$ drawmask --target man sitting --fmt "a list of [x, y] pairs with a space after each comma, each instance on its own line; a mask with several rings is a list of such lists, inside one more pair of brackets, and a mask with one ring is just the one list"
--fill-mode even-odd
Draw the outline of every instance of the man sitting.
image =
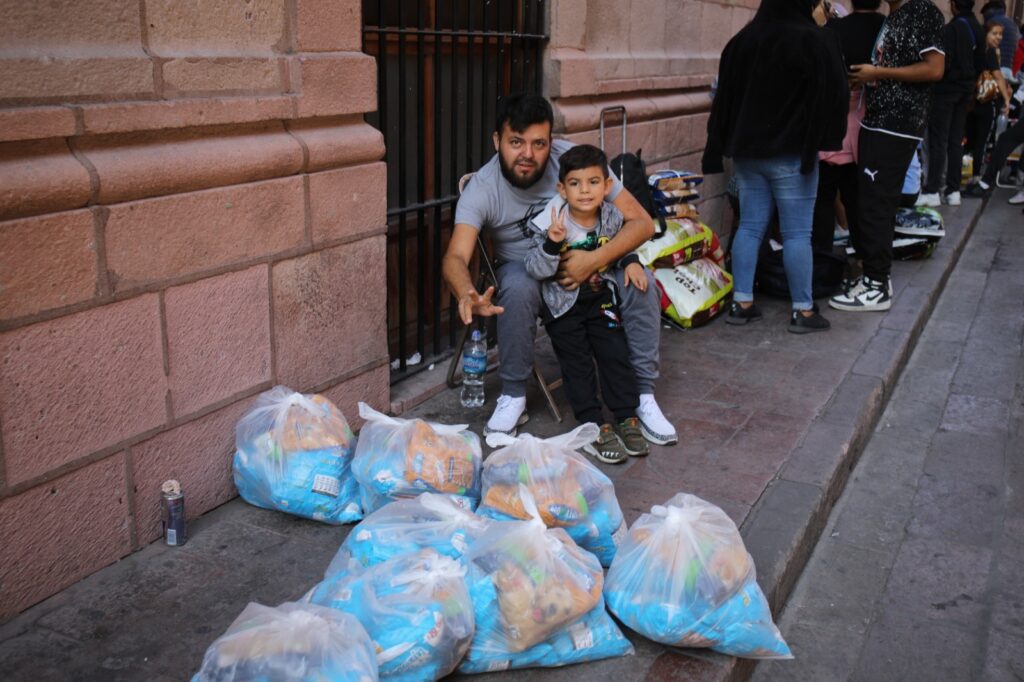
[[[443, 276], [458, 300], [460, 318], [469, 325], [474, 315], [498, 315], [498, 335], [502, 392], [484, 433], [514, 433], [525, 420], [525, 387], [532, 370], [537, 319], [542, 305], [540, 283], [528, 274], [523, 261], [532, 243], [530, 221], [556, 193], [560, 156], [574, 144], [561, 140], [552, 140], [553, 113], [550, 104], [541, 96], [516, 94], [499, 101], [493, 140], [497, 154], [475, 174], [458, 203], [452, 235], [443, 262]], [[635, 370], [641, 402], [637, 411], [644, 437], [655, 444], [674, 444], [678, 439], [674, 427], [667, 421], [654, 399], [653, 388], [658, 375], [660, 322], [660, 301], [651, 273], [646, 291], [624, 286], [621, 269], [617, 274], [617, 286], [629, 348], [630, 361]], [[606, 198], [622, 212], [625, 222], [618, 235], [594, 251], [574, 250], [566, 253], [555, 277], [567, 289], [577, 288], [599, 270], [619, 260], [654, 235], [653, 220], [616, 178]], [[479, 230], [489, 229], [497, 263], [499, 301], [492, 303], [493, 288], [481, 294], [475, 289], [469, 270]]]

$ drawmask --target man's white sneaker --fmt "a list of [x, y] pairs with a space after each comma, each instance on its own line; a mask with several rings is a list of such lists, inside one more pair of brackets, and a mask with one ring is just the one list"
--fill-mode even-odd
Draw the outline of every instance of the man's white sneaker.
[[1024, 188], [1018, 192], [1008, 200], [1008, 203], [1015, 205], [1024, 204]]
[[892, 298], [892, 292], [891, 279], [887, 278], [886, 281], [877, 281], [863, 276], [856, 285], [848, 291], [830, 298], [829, 305], [835, 309], [847, 311], [883, 311], [891, 308]]
[[640, 421], [641, 432], [647, 441], [660, 445], [672, 445], [678, 443], [678, 438], [675, 428], [665, 417], [652, 394], [641, 394], [637, 414]]
[[491, 417], [488, 421], [483, 431], [485, 436], [496, 433], [503, 433], [515, 437], [518, 427], [526, 423], [529, 417], [525, 411], [526, 397], [513, 397], [503, 394], [498, 397], [496, 407]]
[[929, 194], [921, 193], [915, 203], [915, 206], [936, 207], [941, 206], [940, 194], [936, 193], [931, 193]]
[[946, 203], [950, 206], [956, 207], [961, 205], [961, 195], [959, 191], [945, 194]]

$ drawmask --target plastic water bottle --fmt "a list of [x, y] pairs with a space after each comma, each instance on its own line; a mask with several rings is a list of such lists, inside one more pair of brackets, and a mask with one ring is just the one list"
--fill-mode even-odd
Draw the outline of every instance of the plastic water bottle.
[[1008, 118], [1006, 114], [1000, 113], [996, 120], [995, 135], [996, 140], [1005, 132], [1008, 127], [1009, 123]]
[[464, 377], [461, 395], [461, 403], [463, 407], [474, 408], [483, 406], [485, 401], [484, 386], [484, 376], [487, 365], [487, 341], [481, 330], [474, 329], [463, 350], [463, 373]]

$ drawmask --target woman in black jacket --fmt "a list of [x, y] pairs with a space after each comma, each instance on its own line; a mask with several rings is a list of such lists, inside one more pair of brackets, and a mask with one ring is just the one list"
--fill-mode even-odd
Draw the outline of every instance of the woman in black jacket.
[[812, 255], [810, 238], [817, 184], [817, 152], [839, 149], [845, 134], [848, 96], [845, 68], [835, 37], [819, 28], [811, 17], [820, 0], [764, 0], [753, 20], [728, 42], [721, 56], [718, 89], [711, 111], [703, 163], [704, 173], [723, 172], [722, 156], [734, 158], [740, 201], [740, 225], [733, 244], [734, 298], [726, 322], [741, 325], [761, 318], [761, 313], [753, 303], [753, 284], [758, 252], [774, 208], [778, 207], [783, 243], [783, 256], [793, 309], [788, 331], [799, 333], [825, 330], [830, 325], [815, 309], [811, 295]]

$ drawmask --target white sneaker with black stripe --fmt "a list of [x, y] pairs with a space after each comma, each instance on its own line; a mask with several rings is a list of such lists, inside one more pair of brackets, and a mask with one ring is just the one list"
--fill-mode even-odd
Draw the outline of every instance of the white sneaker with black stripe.
[[892, 298], [892, 289], [889, 277], [882, 281], [874, 280], [864, 275], [849, 291], [832, 297], [829, 301], [830, 308], [846, 311], [884, 311], [891, 308]]

